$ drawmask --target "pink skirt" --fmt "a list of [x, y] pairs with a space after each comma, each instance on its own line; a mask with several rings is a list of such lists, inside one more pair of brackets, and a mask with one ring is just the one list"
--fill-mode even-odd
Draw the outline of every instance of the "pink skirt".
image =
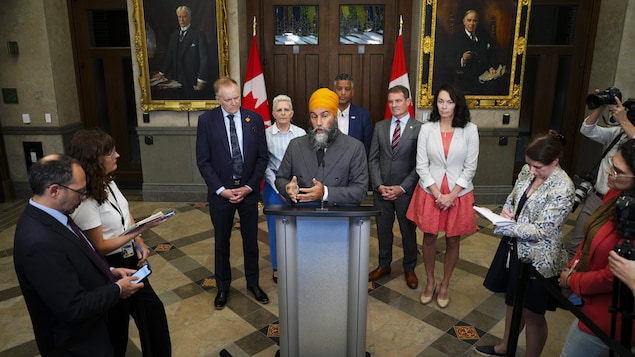
[[[436, 206], [434, 196], [426, 191], [417, 184], [407, 211], [406, 217], [415, 223], [422, 232], [436, 235], [441, 231], [445, 231], [446, 237], [452, 237], [471, 234], [477, 231], [475, 212], [473, 211], [474, 199], [473, 190], [461, 196], [457, 197], [454, 202], [454, 206], [446, 210], [442, 210]], [[445, 177], [440, 191], [445, 194], [450, 193]]]

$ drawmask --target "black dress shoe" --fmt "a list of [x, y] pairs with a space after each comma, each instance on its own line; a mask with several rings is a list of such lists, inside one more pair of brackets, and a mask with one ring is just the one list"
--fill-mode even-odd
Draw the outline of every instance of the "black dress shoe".
[[269, 299], [265, 292], [258, 286], [254, 287], [248, 287], [248, 290], [252, 292], [256, 300], [263, 304], [265, 304], [269, 303]]
[[506, 354], [504, 353], [499, 353], [495, 352], [495, 350], [494, 346], [479, 346], [475, 347], [475, 349], [478, 354], [484, 356], [506, 356]]
[[219, 291], [216, 296], [215, 301], [214, 299], [215, 308], [219, 310], [224, 308], [226, 304], [227, 300], [227, 292], [221, 291]]
[[277, 285], [278, 281], [277, 270], [274, 270], [273, 273], [272, 278], [275, 284], [276, 283]]

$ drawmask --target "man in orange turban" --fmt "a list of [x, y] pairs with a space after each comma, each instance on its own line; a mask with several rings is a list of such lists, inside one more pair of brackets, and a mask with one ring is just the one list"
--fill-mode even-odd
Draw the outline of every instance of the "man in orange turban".
[[314, 92], [311, 96], [309, 100], [309, 111], [312, 112], [316, 108], [323, 108], [328, 110], [334, 117], [337, 115], [338, 103], [338, 97], [336, 93], [331, 90], [327, 88], [320, 88]]
[[366, 154], [364, 146], [360, 141], [346, 135], [342, 135], [338, 128], [336, 119], [339, 100], [337, 94], [328, 88], [320, 88], [313, 93], [309, 100], [309, 112], [312, 128], [307, 135], [293, 139], [289, 144], [279, 168], [276, 177], [276, 186], [278, 190], [289, 202], [296, 203], [339, 205], [358, 205], [366, 197], [368, 184], [368, 174]]

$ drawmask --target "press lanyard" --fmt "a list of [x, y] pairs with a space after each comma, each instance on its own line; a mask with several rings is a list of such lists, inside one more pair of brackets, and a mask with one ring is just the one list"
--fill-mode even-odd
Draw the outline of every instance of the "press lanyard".
[[114, 192], [110, 186], [108, 186], [109, 191], [110, 189], [111, 195], [114, 199], [116, 203], [116, 206], [112, 201], [108, 200], [108, 201], [111, 205], [119, 214], [121, 218], [121, 223], [125, 230], [125, 220], [121, 209], [119, 206], [119, 204], [116, 196]]

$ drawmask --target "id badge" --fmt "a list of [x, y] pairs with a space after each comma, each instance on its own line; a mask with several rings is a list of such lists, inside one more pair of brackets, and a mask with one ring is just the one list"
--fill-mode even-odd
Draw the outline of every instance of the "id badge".
[[134, 252], [134, 248], [132, 242], [130, 242], [128, 243], [122, 247], [122, 254], [123, 258], [128, 258], [133, 256]]

